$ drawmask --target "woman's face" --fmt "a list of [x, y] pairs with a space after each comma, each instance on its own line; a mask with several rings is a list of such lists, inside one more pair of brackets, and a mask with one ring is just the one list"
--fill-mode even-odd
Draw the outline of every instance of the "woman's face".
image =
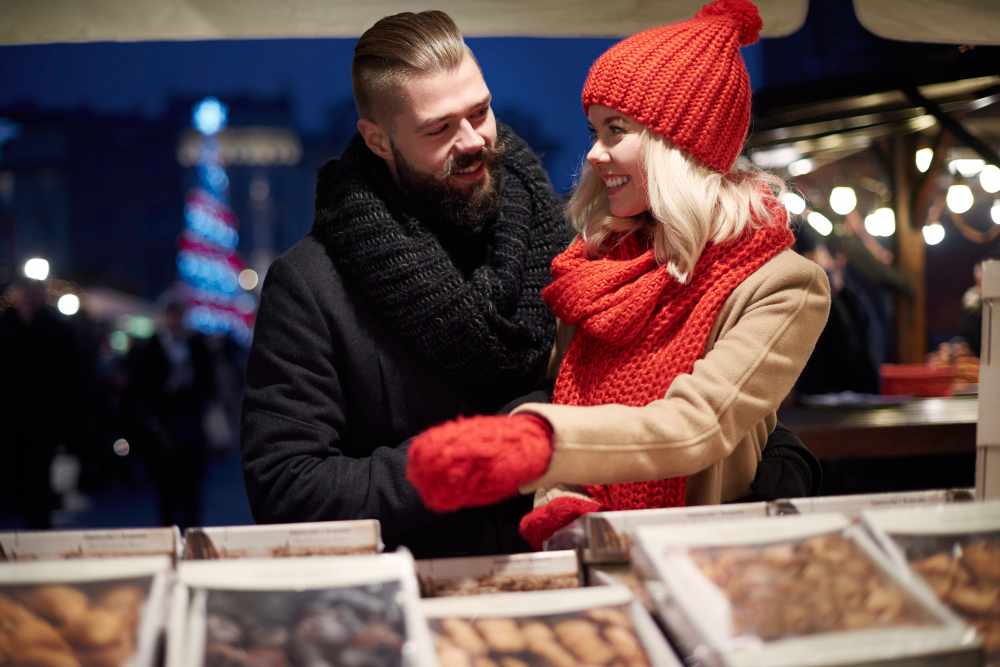
[[645, 183], [641, 141], [642, 125], [613, 109], [599, 105], [589, 107], [588, 120], [594, 143], [587, 156], [588, 162], [604, 182], [609, 200], [611, 214], [617, 217], [630, 217], [639, 215], [648, 210], [648, 196]]

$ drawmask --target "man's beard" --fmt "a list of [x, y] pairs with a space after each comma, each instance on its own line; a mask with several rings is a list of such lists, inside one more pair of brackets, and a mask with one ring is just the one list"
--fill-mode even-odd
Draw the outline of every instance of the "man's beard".
[[[455, 228], [477, 230], [494, 217], [499, 209], [503, 175], [502, 165], [503, 147], [499, 142], [493, 146], [485, 146], [477, 153], [464, 154], [448, 159], [442, 177], [419, 172], [408, 163], [403, 155], [391, 143], [399, 186], [409, 199], [408, 204], [430, 225], [437, 221]], [[452, 174], [482, 161], [487, 172], [481, 181], [467, 188], [457, 188], [449, 185], [448, 180]]]

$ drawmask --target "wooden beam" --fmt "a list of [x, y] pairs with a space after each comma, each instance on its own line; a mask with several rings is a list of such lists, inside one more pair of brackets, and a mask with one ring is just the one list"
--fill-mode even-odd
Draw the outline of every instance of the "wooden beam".
[[892, 163], [891, 182], [896, 218], [896, 245], [895, 264], [898, 269], [910, 277], [914, 292], [910, 296], [896, 295], [896, 329], [897, 353], [900, 363], [923, 363], [927, 349], [925, 259], [925, 245], [922, 233], [922, 224], [915, 224], [912, 207], [916, 170], [914, 166], [914, 154], [915, 146], [911, 136], [896, 136], [888, 139]]
[[1000, 164], [1000, 154], [991, 146], [968, 131], [962, 123], [944, 111], [939, 104], [924, 97], [915, 86], [910, 86], [903, 89], [905, 93], [913, 103], [922, 107], [936, 119], [942, 127], [950, 131], [962, 143], [976, 152], [985, 162], [993, 164]]

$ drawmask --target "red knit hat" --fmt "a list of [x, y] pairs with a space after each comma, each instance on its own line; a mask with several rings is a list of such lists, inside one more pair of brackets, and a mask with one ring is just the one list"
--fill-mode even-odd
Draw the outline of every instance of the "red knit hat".
[[725, 174], [732, 167], [746, 138], [749, 124], [751, 93], [749, 77], [738, 48], [757, 41], [762, 24], [757, 8], [750, 0], [714, 0], [705, 6], [691, 19], [638, 33], [614, 45], [593, 63], [583, 88], [582, 99], [585, 112], [594, 104], [604, 105], [630, 116], [710, 168]]

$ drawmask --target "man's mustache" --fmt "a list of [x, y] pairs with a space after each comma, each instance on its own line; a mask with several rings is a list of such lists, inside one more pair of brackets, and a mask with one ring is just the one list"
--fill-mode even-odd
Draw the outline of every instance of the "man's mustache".
[[465, 153], [449, 158], [445, 168], [445, 178], [450, 177], [457, 171], [465, 169], [482, 161], [488, 169], [492, 167], [499, 162], [502, 155], [502, 150], [497, 146], [485, 146], [478, 151], [471, 153]]

